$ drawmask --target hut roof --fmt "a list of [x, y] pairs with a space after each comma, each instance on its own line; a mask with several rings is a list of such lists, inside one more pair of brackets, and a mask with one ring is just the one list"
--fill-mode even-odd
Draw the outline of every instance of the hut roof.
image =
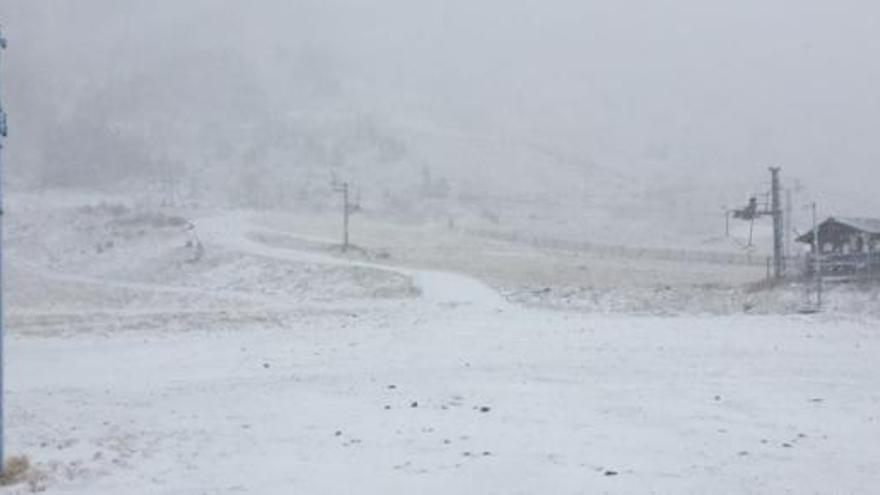
[[841, 218], [833, 218], [831, 219], [860, 231], [871, 234], [880, 234], [880, 219], [874, 218], [865, 218], [843, 217]]
[[[837, 224], [845, 226], [857, 231], [873, 235], [880, 235], [880, 219], [874, 218], [842, 217], [830, 217], [819, 225], [820, 233], [823, 226], [831, 224]], [[804, 243], [812, 243], [813, 239], [813, 229], [797, 238], [798, 241]]]

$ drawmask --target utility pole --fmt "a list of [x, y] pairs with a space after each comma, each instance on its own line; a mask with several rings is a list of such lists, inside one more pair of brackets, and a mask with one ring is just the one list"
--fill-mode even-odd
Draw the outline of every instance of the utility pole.
[[349, 200], [349, 182], [344, 182], [340, 185], [334, 186], [334, 190], [341, 193], [343, 197], [343, 241], [342, 248], [344, 252], [348, 250], [349, 246], [349, 219], [352, 209]]
[[813, 235], [812, 242], [813, 240], [814, 274], [816, 283], [817, 305], [816, 309], [821, 311], [822, 305], [823, 290], [822, 277], [822, 265], [819, 236], [819, 232], [817, 210], [817, 205], [815, 201], [812, 205]]
[[731, 236], [730, 229], [730, 220], [731, 216], [735, 213], [735, 210], [731, 209], [727, 206], [723, 206], [722, 211], [724, 215], [724, 233], [726, 238], [729, 238]]
[[343, 251], [347, 251], [349, 244], [349, 218], [350, 214], [349, 197], [349, 183], [345, 182], [343, 185], [343, 212], [344, 224]]
[[[2, 273], [2, 223], [3, 207], [2, 184], [2, 161], [3, 141], [7, 135], [6, 115], [2, 105], [2, 85], [0, 85], [0, 475], [5, 472], [4, 426], [4, 416], [5, 408], [3, 374], [3, 369], [5, 364], [3, 343], [4, 337], [3, 312]], [[6, 48], [6, 41], [0, 27], [0, 51]], [[0, 61], [2, 61], [2, 55], [0, 55]], [[0, 70], [0, 75], [2, 75], [2, 70]]]
[[771, 209], [770, 213], [773, 218], [773, 224], [774, 244], [773, 248], [774, 264], [774, 272], [775, 278], [779, 279], [783, 277], [784, 273], [784, 223], [783, 212], [781, 204], [781, 188], [779, 174], [781, 169], [778, 167], [770, 167], [770, 171], [772, 176], [771, 201]]
[[725, 222], [724, 229], [725, 233], [725, 237], [730, 237], [730, 221], [729, 223], [730, 217], [730, 211], [725, 208], [724, 216]]
[[784, 254], [786, 259], [790, 260], [792, 256], [792, 228], [794, 220], [793, 213], [793, 197], [792, 190], [790, 187], [786, 189], [786, 210], [784, 219], [785, 241], [785, 245]]

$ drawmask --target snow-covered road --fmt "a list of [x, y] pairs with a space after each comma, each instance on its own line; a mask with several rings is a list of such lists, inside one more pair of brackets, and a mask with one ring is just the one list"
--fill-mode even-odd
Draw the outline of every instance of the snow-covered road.
[[205, 242], [250, 255], [279, 260], [376, 269], [395, 272], [411, 278], [425, 299], [434, 303], [460, 305], [470, 305], [484, 308], [499, 309], [508, 307], [508, 303], [492, 289], [474, 278], [459, 274], [445, 272], [407, 268], [353, 260], [308, 252], [269, 246], [253, 240], [249, 233], [260, 230], [249, 219], [245, 213], [235, 217], [223, 216], [204, 218], [198, 222], [199, 234]]

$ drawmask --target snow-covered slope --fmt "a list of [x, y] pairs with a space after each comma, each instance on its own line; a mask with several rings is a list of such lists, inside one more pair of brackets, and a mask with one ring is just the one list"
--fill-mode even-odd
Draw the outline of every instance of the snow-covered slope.
[[[241, 493], [429, 493], [470, 492], [580, 493], [584, 491], [718, 493], [802, 491], [854, 492], [877, 483], [874, 446], [861, 440], [878, 435], [870, 391], [879, 388], [871, 369], [880, 349], [875, 320], [852, 313], [800, 316], [635, 316], [529, 309], [504, 300], [490, 286], [562, 281], [630, 273], [626, 286], [603, 297], [632, 297], [659, 280], [681, 287], [713, 275], [714, 264], [686, 274], [674, 262], [625, 264], [625, 258], [592, 257], [434, 228], [358, 220], [351, 252], [340, 253], [323, 217], [210, 210], [151, 209], [127, 199], [56, 193], [49, 195], [13, 195], [8, 208], [6, 436], [10, 453], [28, 456], [31, 466], [19, 484], [3, 488], [3, 493]], [[560, 306], [555, 284], [546, 306]], [[663, 305], [672, 298], [656, 293], [652, 304]], [[748, 268], [727, 275], [747, 278]], [[632, 299], [619, 310], [634, 311]], [[667, 313], [655, 307], [642, 314]]]

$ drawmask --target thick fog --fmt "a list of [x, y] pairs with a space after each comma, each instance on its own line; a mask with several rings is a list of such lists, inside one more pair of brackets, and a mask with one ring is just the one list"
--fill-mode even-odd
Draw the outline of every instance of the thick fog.
[[781, 165], [788, 180], [796, 178], [815, 197], [842, 198], [837, 207], [851, 213], [877, 196], [864, 185], [880, 179], [880, 7], [868, 0], [746, 0], [721, 2], [700, 0], [542, 1], [512, 0], [267, 0], [250, 2], [196, 0], [153, 2], [106, 0], [2, 0], [0, 15], [10, 47], [4, 54], [5, 103], [10, 114], [9, 181], [18, 186], [113, 185], [166, 180], [172, 175], [190, 190], [247, 203], [276, 202], [288, 195], [304, 195], [334, 177], [358, 182], [375, 196], [389, 197], [428, 185], [451, 195], [550, 198], [608, 204], [632, 194], [696, 193], [698, 208], [716, 208], [762, 190], [768, 164]]

